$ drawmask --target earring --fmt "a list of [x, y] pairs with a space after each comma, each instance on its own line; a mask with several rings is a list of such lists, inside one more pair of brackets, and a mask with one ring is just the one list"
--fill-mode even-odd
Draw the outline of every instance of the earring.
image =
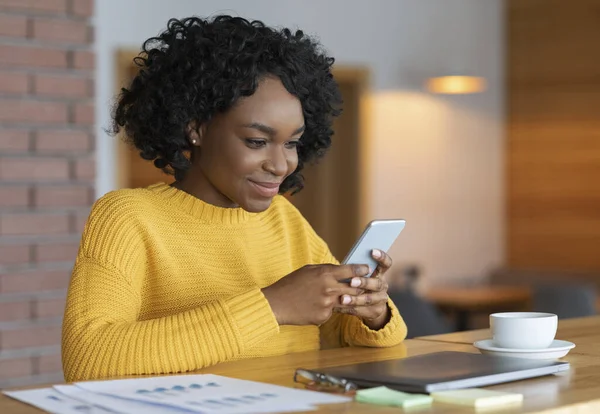
[[197, 139], [192, 139], [192, 144], [194, 144], [195, 145], [197, 141], [195, 140]]

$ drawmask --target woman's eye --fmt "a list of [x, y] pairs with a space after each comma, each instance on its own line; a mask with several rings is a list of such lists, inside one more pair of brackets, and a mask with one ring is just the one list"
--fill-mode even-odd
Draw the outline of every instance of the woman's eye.
[[300, 145], [300, 141], [296, 140], [297, 141], [290, 141], [286, 143], [286, 147], [290, 149], [294, 149], [298, 147]]
[[246, 139], [246, 145], [251, 148], [261, 148], [265, 146], [266, 145], [266, 141], [261, 139]]

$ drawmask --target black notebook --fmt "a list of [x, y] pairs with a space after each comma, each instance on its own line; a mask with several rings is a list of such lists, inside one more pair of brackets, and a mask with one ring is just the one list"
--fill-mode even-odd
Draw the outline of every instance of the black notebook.
[[563, 362], [552, 360], [537, 360], [509, 357], [503, 357], [450, 351], [422, 355], [400, 359], [340, 366], [319, 370], [321, 373], [353, 382], [360, 387], [386, 386], [400, 391], [426, 393], [444, 390], [478, 387], [553, 374], [560, 371], [568, 370], [570, 366], [568, 362]]

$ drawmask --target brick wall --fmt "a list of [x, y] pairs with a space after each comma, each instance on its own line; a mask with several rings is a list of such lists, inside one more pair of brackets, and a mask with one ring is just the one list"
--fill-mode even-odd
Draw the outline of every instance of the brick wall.
[[93, 11], [93, 0], [0, 0], [0, 388], [62, 380], [60, 360], [60, 334], [65, 295], [83, 224], [94, 198], [94, 103], [93, 71], [95, 66], [92, 47], [94, 34], [90, 21]]

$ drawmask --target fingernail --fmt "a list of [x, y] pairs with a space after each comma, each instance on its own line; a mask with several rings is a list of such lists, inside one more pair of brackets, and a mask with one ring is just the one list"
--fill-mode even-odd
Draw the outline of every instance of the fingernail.
[[342, 304], [346, 305], [350, 304], [351, 300], [350, 296], [346, 295], [345, 294], [342, 298]]
[[350, 285], [353, 287], [359, 287], [361, 284], [361, 280], [358, 278], [353, 278], [351, 281]]
[[372, 254], [373, 258], [377, 259], [382, 257], [382, 255], [381, 251], [377, 249], [373, 249], [372, 252]]

